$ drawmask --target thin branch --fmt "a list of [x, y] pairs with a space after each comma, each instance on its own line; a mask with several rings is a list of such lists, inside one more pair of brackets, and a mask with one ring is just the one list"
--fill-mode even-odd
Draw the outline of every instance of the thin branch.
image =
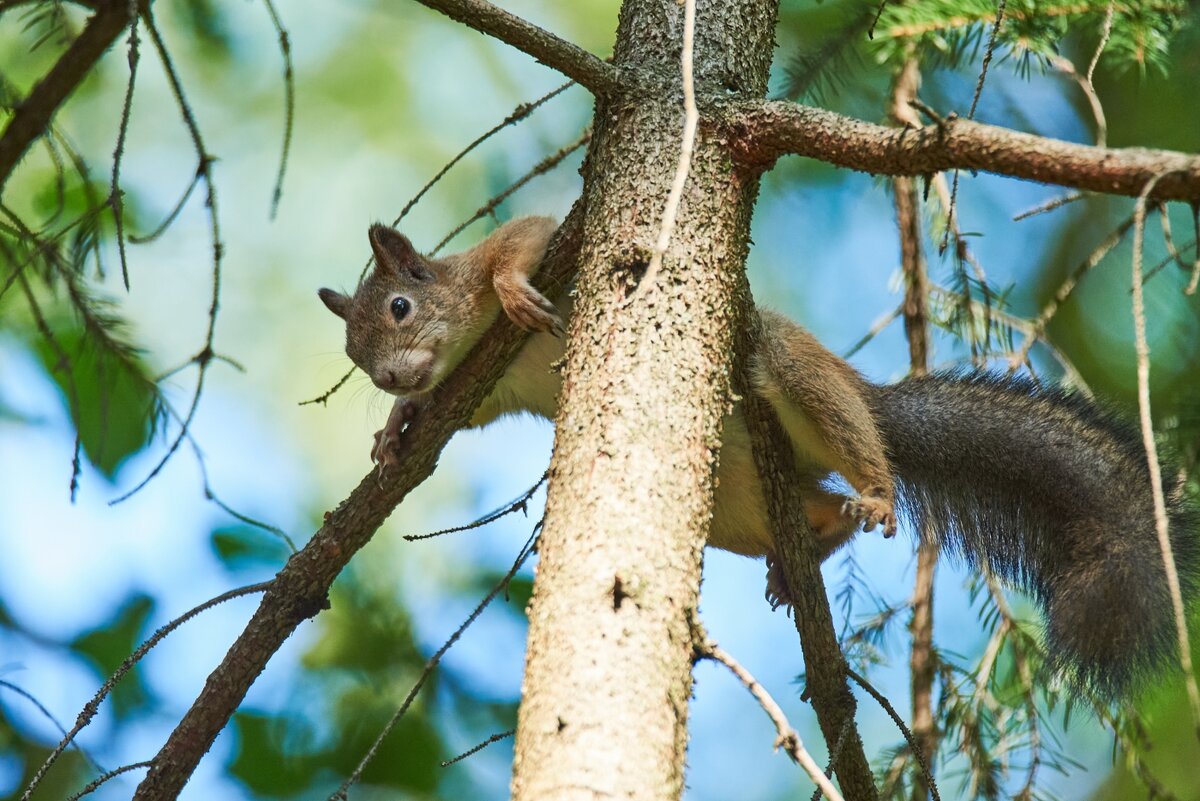
[[940, 795], [929, 768], [927, 758], [920, 745], [889, 701], [869, 682], [863, 677], [852, 669], [847, 668], [849, 677], [862, 687], [885, 711], [897, 726], [907, 742], [921, 770], [930, 793], [935, 801], [940, 801]]
[[137, 0], [127, 0], [129, 11], [129, 31], [127, 60], [129, 67], [129, 77], [122, 107], [117, 140], [114, 150], [109, 202], [112, 208], [115, 230], [114, 234], [117, 244], [123, 282], [126, 291], [130, 290], [130, 284], [126, 250], [126, 238], [124, 226], [124, 199], [120, 184], [120, 169], [125, 147], [139, 61]]
[[289, 34], [283, 25], [280, 17], [272, 0], [263, 0], [265, 6], [277, 35], [284, 68], [283, 79], [284, 83], [285, 105], [284, 111], [285, 121], [282, 146], [279, 165], [273, 193], [270, 214], [271, 219], [275, 218], [281, 198], [292, 138], [294, 120], [295, 100], [294, 74]]
[[1007, 0], [999, 0], [995, 17], [987, 44], [968, 115], [968, 119], [974, 119], [978, 104], [981, 97], [990, 63], [993, 58], [999, 32], [1003, 24], [1006, 10]]
[[549, 469], [543, 473], [540, 479], [517, 499], [501, 508], [465, 525], [457, 526], [419, 535], [406, 535], [402, 538], [409, 542], [429, 539], [451, 533], [456, 533], [481, 527], [510, 514], [517, 512], [527, 513], [528, 502], [537, 491], [549, 479]]
[[1087, 197], [1087, 194], [1080, 192], [1071, 192], [1052, 198], [1024, 211], [1020, 212], [1013, 216], [1013, 221], [1021, 221], [1040, 214], [1056, 210], [1059, 208]]
[[[920, 539], [909, 626], [911, 645], [909, 661], [913, 728], [916, 747], [931, 758], [936, 753], [938, 737], [934, 723], [932, 693], [935, 674], [933, 646], [933, 581], [940, 548], [934, 531], [923, 531]], [[930, 287], [922, 245], [922, 229], [919, 208], [919, 194], [914, 178], [897, 176], [893, 183], [893, 197], [899, 232], [902, 268], [905, 280], [905, 295], [902, 307], [905, 331], [909, 349], [911, 375], [918, 376], [926, 374], [929, 368], [929, 301]], [[916, 95], [920, 85], [919, 62], [910, 56], [894, 82], [890, 114], [899, 124], [907, 123], [908, 101]], [[923, 801], [929, 797], [930, 785], [925, 780], [930, 774], [929, 766], [923, 765], [925, 771], [913, 780], [912, 801]]]
[[267, 590], [273, 583], [269, 581], [232, 590], [210, 599], [163, 625], [123, 662], [81, 710], [72, 729], [67, 732], [47, 757], [34, 775], [21, 797], [21, 801], [28, 801], [46, 773], [81, 730], [88, 725], [97, 713], [100, 705], [116, 685], [147, 653], [169, 634], [181, 625], [207, 610], [232, 599]]
[[129, 23], [129, 3], [125, 0], [106, 0], [88, 21], [83, 30], [29, 95], [17, 108], [0, 138], [0, 190], [32, 142], [47, 131], [51, 119], [60, 106], [91, 72], [100, 58], [109, 48]]
[[682, 36], [681, 77], [685, 115], [678, 162], [666, 202], [658, 238], [653, 249], [649, 264], [635, 291], [630, 297], [630, 302], [644, 291], [645, 287], [652, 287], [673, 234], [684, 187], [690, 170], [699, 116], [695, 100], [693, 72], [693, 49], [695, 25], [695, 0], [684, 0], [684, 23]]
[[190, 427], [198, 409], [208, 371], [214, 359], [213, 345], [220, 302], [221, 274], [223, 247], [220, 237], [219, 216], [215, 183], [212, 172], [213, 158], [208, 151], [168, 49], [148, 7], [143, 10], [142, 17], [158, 55], [183, 121], [192, 141], [194, 150], [200, 162], [198, 170], [203, 177], [207, 190], [206, 206], [208, 212], [212, 257], [212, 286], [204, 344], [192, 360], [198, 367], [196, 385], [187, 411], [183, 417], [180, 430], [160, 459], [144, 478], [130, 490], [109, 502], [110, 506], [124, 502], [147, 486], [163, 469], [189, 435]]
[[581, 84], [597, 95], [615, 93], [623, 88], [622, 79], [629, 76], [620, 75], [616, 68], [576, 45], [560, 38], [484, 0], [417, 0], [422, 4], [443, 14], [477, 31], [494, 37], [510, 45]]
[[1137, 196], [1150, 178], [1167, 172], [1148, 200], [1188, 200], [1200, 198], [1200, 156], [1173, 151], [1138, 148], [1106, 148], [1076, 144], [952, 117], [916, 130], [896, 130], [812, 107], [780, 101], [710, 101], [710, 108], [741, 141], [736, 147], [745, 163], [765, 168], [782, 155], [795, 154], [870, 173], [919, 176], [957, 168], [981, 171], [1110, 194]]
[[536, 548], [537, 537], [541, 526], [540, 521], [521, 549], [509, 570], [486, 595], [464, 621], [427, 661], [419, 676], [400, 706], [368, 749], [352, 773], [330, 797], [330, 801], [346, 801], [349, 788], [360, 780], [363, 772], [374, 757], [386, 738], [406, 713], [422, 687], [440, 663], [441, 659], [498, 595], [507, 588], [509, 584]]
[[80, 790], [67, 798], [66, 801], [75, 801], [91, 793], [110, 780], [120, 775], [138, 769], [151, 767], [152, 762], [148, 761], [134, 763], [128, 764], [107, 772], [95, 779]]
[[[406, 457], [385, 483], [374, 470], [367, 474], [344, 502], [326, 514], [323, 526], [277, 575], [258, 608], [154, 760], [155, 764], [133, 797], [139, 801], [175, 798], [265, 665], [295, 628], [326, 605], [328, 589], [352, 556], [365, 545], [398, 503], [433, 471], [439, 453], [454, 432], [466, 424], [474, 410], [496, 382], [523, 342], [526, 334], [502, 317], [481, 337], [477, 346], [435, 391], [431, 399], [441, 414], [423, 416], [407, 428], [402, 436]], [[540, 291], [553, 296], [574, 272], [581, 234], [582, 211], [577, 207], [559, 229], [548, 256], [533, 281]]]
[[448, 760], [444, 760], [440, 764], [441, 767], [446, 768], [475, 754], [494, 743], [513, 736], [516, 730], [509, 730], [505, 732], [494, 734], [482, 742], [476, 745], [464, 752]]
[[462, 223], [449, 233], [430, 251], [431, 255], [438, 252], [455, 237], [473, 223], [491, 213], [505, 200], [528, 183], [532, 179], [548, 172], [559, 164], [575, 151], [585, 146], [591, 140], [592, 130], [589, 125], [578, 139], [546, 157], [508, 187], [491, 198]]
[[[42, 715], [54, 725], [62, 735], [66, 736], [66, 729], [42, 702], [30, 692], [7, 680], [0, 679], [0, 686], [9, 690], [24, 698], [37, 708]], [[75, 743], [74, 748], [96, 771], [103, 772], [103, 770], [93, 757], [84, 750], [79, 744]]]
[[803, 499], [794, 480], [797, 467], [792, 449], [778, 445], [789, 440], [767, 402], [748, 389], [750, 382], [746, 367], [747, 356], [761, 336], [761, 323], [746, 289], [746, 311], [738, 349], [740, 366], [736, 368], [734, 390], [742, 397], [755, 465], [767, 503], [767, 515], [783, 572], [807, 670], [806, 687], [827, 744], [837, 741], [845, 726], [851, 727], [835, 767], [843, 791], [857, 801], [874, 801], [878, 796], [861, 737], [853, 723], [857, 705], [846, 679], [847, 666], [834, 627], [813, 534], [803, 509]]
[[762, 685], [735, 659], [712, 641], [703, 641], [695, 644], [697, 655], [725, 666], [743, 685], [757, 701], [775, 726], [777, 733], [775, 746], [784, 748], [795, 762], [799, 764], [830, 801], [844, 801], [841, 795], [805, 748], [797, 731], [792, 727], [783, 711]]
[[850, 359], [884, 330], [902, 314], [903, 305], [900, 305], [879, 317], [871, 326], [866, 333], [847, 350], [842, 355], [842, 359]]
[[1132, 268], [1133, 310], [1137, 359], [1137, 372], [1139, 416], [1151, 481], [1157, 534], [1172, 604], [1180, 652], [1179, 657], [1185, 680], [1195, 734], [1200, 740], [1200, 693], [1192, 665], [1186, 613], [1168, 529], [1169, 524], [1151, 414], [1149, 382], [1149, 347], [1146, 330], [1146, 318], [1142, 282], [1142, 257], [1147, 199], [1162, 176], [1156, 176], [1147, 183], [1138, 198], [1134, 214], [1134, 234]]
[[1015, 372], [1027, 359], [1032, 346], [1042, 337], [1049, 322], [1063, 302], [1070, 296], [1081, 279], [1101, 262], [1108, 253], [1120, 243], [1126, 233], [1134, 224], [1136, 214], [1121, 222], [1081, 263], [1063, 282], [1032, 324], [1032, 328], [1021, 346], [1009, 361], [1009, 373]]

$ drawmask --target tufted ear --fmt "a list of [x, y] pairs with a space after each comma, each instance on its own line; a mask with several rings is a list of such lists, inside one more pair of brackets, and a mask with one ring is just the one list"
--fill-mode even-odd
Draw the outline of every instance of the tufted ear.
[[349, 296], [327, 288], [321, 288], [318, 292], [319, 297], [327, 308], [336, 315], [342, 319], [346, 319], [352, 300]]
[[376, 261], [377, 269], [382, 269], [398, 276], [420, 281], [430, 280], [433, 276], [426, 262], [417, 252], [408, 238], [396, 230], [379, 222], [369, 228], [369, 239]]

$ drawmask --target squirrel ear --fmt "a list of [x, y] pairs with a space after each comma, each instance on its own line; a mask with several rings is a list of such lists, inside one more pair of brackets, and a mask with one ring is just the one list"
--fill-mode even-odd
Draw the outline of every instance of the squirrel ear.
[[428, 280], [433, 277], [424, 260], [416, 251], [409, 239], [398, 231], [386, 225], [376, 223], [369, 228], [369, 238], [376, 261], [377, 267], [402, 276], [407, 276], [419, 281]]
[[341, 318], [346, 319], [352, 299], [346, 295], [327, 288], [321, 288], [318, 292], [319, 297], [327, 308], [336, 315]]

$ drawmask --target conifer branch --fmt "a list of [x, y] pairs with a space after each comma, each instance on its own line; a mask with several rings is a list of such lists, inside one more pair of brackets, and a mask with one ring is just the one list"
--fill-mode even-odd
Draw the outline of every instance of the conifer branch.
[[968, 169], [1087, 190], [1136, 197], [1153, 177], [1163, 175], [1149, 200], [1200, 200], [1200, 155], [1144, 148], [1108, 148], [1076, 144], [953, 117], [919, 129], [896, 130], [813, 107], [778, 101], [712, 102], [710, 108], [740, 140], [740, 156], [748, 166], [766, 169], [780, 156], [790, 154], [806, 156], [839, 166], [883, 175], [927, 175], [950, 169]]
[[130, 4], [124, 0], [109, 0], [96, 5], [97, 11], [88, 21], [83, 30], [29, 95], [17, 108], [0, 138], [0, 189], [32, 143], [46, 132], [51, 118], [66, 99], [92, 71], [98, 61], [130, 23]]

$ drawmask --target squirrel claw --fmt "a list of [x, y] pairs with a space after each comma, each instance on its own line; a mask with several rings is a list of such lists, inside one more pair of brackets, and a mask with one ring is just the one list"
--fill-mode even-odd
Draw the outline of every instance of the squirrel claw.
[[403, 450], [402, 431], [418, 416], [419, 408], [415, 401], [398, 398], [383, 429], [376, 432], [374, 436], [374, 444], [371, 451], [371, 459], [378, 467], [381, 479], [389, 468], [400, 463]]
[[768, 554], [766, 558], [767, 570], [766, 586], [764, 596], [773, 611], [781, 606], [785, 607], [786, 613], [791, 617], [792, 603], [791, 598], [782, 568], [774, 555]]
[[557, 307], [549, 300], [525, 281], [509, 282], [496, 287], [498, 296], [505, 313], [513, 323], [524, 329], [539, 332], [548, 332], [558, 335], [565, 332]]
[[842, 514], [860, 522], [864, 531], [871, 532], [878, 526], [882, 526], [882, 533], [885, 538], [895, 537], [897, 526], [894, 509], [892, 502], [875, 491], [869, 491], [863, 495], [845, 500], [842, 509]]

